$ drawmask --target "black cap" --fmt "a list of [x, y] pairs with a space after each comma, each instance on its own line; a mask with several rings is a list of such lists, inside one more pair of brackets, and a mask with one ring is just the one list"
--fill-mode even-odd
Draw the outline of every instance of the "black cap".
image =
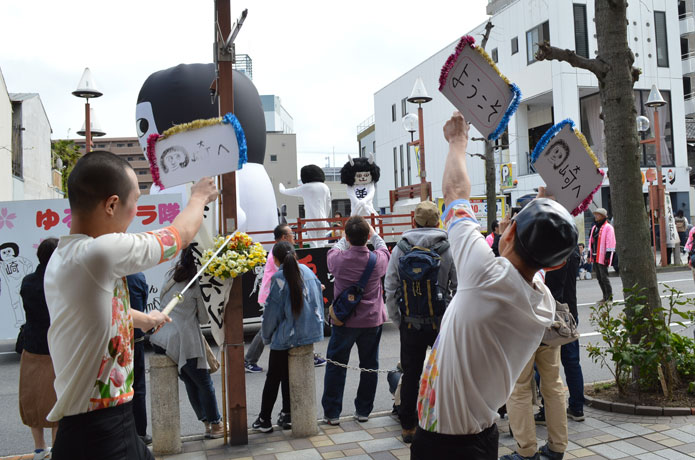
[[535, 264], [545, 268], [552, 267], [562, 264], [576, 247], [578, 239], [578, 232], [572, 217], [565, 207], [553, 200], [545, 198], [537, 198], [526, 205], [519, 214], [515, 215], [516, 227], [516, 236], [524, 253], [519, 255], [527, 258]]

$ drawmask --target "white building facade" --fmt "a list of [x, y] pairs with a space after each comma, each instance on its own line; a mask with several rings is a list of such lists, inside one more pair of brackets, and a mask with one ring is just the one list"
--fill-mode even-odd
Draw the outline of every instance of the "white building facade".
[[37, 93], [9, 93], [12, 109], [12, 200], [35, 200], [40, 199], [63, 198], [63, 194], [60, 190], [59, 181], [54, 185], [53, 165], [51, 149], [51, 127], [41, 99]]
[[12, 106], [2, 73], [0, 70], [0, 201], [11, 201], [13, 196], [12, 191], [12, 157]]
[[[498, 179], [498, 192], [508, 194], [512, 205], [520, 197], [531, 193], [544, 182], [529, 163], [529, 156], [541, 136], [554, 124], [571, 117], [583, 133], [604, 167], [605, 149], [597, 80], [590, 72], [556, 61], [535, 61], [536, 43], [548, 40], [555, 47], [574, 50], [579, 54], [592, 59], [597, 53], [593, 0], [556, 1], [552, 0], [489, 0], [488, 11], [494, 26], [486, 48], [502, 73], [519, 86], [523, 95], [522, 102], [509, 124], [507, 133], [497, 142], [505, 148], [496, 149], [495, 156], [499, 178], [499, 164], [511, 164], [516, 187], [501, 190]], [[652, 110], [644, 106], [651, 86], [656, 85], [669, 104], [660, 109], [662, 140], [662, 160], [667, 189], [671, 194], [674, 210], [681, 209], [691, 216], [685, 123], [686, 115], [695, 115], [695, 110], [687, 112], [684, 97], [686, 55], [681, 50], [695, 30], [692, 0], [681, 3], [669, 0], [642, 0], [628, 4], [628, 42], [635, 55], [635, 66], [643, 70], [635, 88], [637, 114], [647, 116], [653, 123]], [[378, 208], [389, 210], [389, 190], [417, 181], [417, 167], [411, 167], [408, 176], [408, 164], [415, 165], [415, 151], [406, 148], [411, 136], [403, 129], [401, 119], [407, 112], [416, 112], [417, 106], [406, 101], [417, 77], [422, 77], [432, 101], [424, 105], [424, 136], [427, 180], [432, 182], [433, 198], [442, 197], [441, 183], [448, 146], [442, 134], [442, 127], [456, 108], [438, 91], [438, 80], [442, 66], [457, 44], [458, 39], [375, 93], [376, 151], [382, 177], [378, 185]], [[479, 157], [469, 156], [468, 165], [473, 187], [473, 195], [485, 196], [484, 162]], [[654, 146], [643, 146], [641, 152], [643, 170], [655, 166]], [[594, 199], [596, 204], [611, 209], [608, 180]], [[470, 31], [460, 31], [481, 41], [485, 23]], [[468, 153], [483, 153], [483, 142], [469, 141]], [[472, 127], [470, 137], [481, 137]], [[654, 136], [651, 130], [645, 137]]]

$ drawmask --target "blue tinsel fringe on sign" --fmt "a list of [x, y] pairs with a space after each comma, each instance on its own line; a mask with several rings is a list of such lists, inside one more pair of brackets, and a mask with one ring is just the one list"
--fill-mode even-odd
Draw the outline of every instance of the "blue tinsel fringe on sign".
[[505, 114], [496, 128], [488, 137], [488, 140], [496, 140], [503, 133], [507, 126], [511, 117], [516, 112], [521, 101], [522, 96], [521, 91], [517, 85], [511, 82], [510, 88], [514, 94], [513, 100], [505, 112]]
[[535, 147], [533, 151], [530, 159], [532, 164], [533, 162], [534, 164], [540, 154], [545, 148], [553, 137], [566, 125], [570, 125], [570, 128], [574, 129], [575, 124], [572, 120], [568, 118], [558, 123], [550, 128], [541, 138]]
[[222, 121], [226, 124], [230, 124], [234, 128], [237, 140], [239, 151], [238, 169], [242, 168], [244, 164], [246, 164], [248, 160], [247, 151], [247, 144], [245, 135], [242, 127], [239, 121], [236, 116], [231, 113], [224, 114]]

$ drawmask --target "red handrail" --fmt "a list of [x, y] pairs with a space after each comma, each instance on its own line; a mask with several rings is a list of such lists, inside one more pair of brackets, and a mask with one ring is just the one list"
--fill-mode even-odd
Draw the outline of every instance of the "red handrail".
[[[327, 241], [336, 239], [332, 236], [316, 238], [307, 238], [302, 234], [313, 231], [324, 231], [337, 230], [344, 231], [344, 224], [348, 217], [337, 218], [313, 219], [298, 218], [295, 223], [289, 222], [287, 223], [297, 235], [296, 242], [301, 248], [305, 242], [322, 241]], [[413, 224], [414, 212], [404, 214], [374, 215], [364, 216], [379, 233], [381, 237], [401, 235], [406, 230], [413, 228]], [[308, 228], [304, 226], [307, 222], [328, 222], [329, 226], [333, 222], [337, 222], [342, 225], [336, 226]], [[409, 227], [400, 232], [390, 232], [384, 233], [384, 226], [397, 227]], [[274, 231], [272, 230], [251, 231], [245, 232], [251, 236], [270, 233]], [[393, 222], [392, 219], [407, 218], [407, 220], [402, 222]], [[276, 241], [261, 241], [260, 244], [274, 244]], [[391, 220], [391, 222], [385, 223], [385, 219]]]

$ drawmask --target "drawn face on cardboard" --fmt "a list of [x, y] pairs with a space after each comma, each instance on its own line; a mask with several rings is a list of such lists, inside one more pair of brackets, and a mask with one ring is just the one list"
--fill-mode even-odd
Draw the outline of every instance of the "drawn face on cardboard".
[[163, 171], [166, 173], [188, 166], [189, 158], [186, 150], [182, 147], [174, 146], [165, 150], [162, 154], [160, 161]]
[[552, 164], [554, 169], [556, 170], [562, 166], [566, 162], [569, 155], [569, 147], [567, 143], [563, 140], [559, 139], [550, 146], [545, 153], [548, 161]]
[[14, 259], [16, 256], [14, 249], [11, 247], [7, 247], [9, 248], [3, 248], [0, 252], [0, 259], [3, 261], [8, 261]]
[[372, 182], [371, 172], [365, 171], [355, 172], [355, 185], [366, 185]]

